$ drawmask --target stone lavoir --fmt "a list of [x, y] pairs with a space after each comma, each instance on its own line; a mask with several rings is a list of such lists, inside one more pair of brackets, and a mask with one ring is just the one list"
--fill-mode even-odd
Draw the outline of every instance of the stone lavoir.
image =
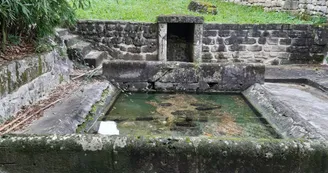
[[[67, 46], [67, 55], [54, 54], [55, 58], [46, 56], [39, 60], [33, 58], [32, 64], [43, 63], [42, 68], [31, 69], [45, 75], [53, 74], [53, 78], [42, 80], [37, 76], [28, 77], [25, 81], [25, 73], [29, 68], [25, 62], [17, 62], [4, 67], [0, 74], [1, 81], [8, 81], [9, 86], [1, 85], [1, 100], [0, 105], [11, 111], [10, 105], [17, 103], [22, 97], [34, 96], [25, 91], [35, 92], [33, 86], [40, 84], [41, 89], [48, 80], [54, 79], [56, 85], [64, 79], [68, 81], [68, 71], [72, 70], [71, 60], [84, 63], [96, 68], [90, 72], [93, 76], [86, 75], [87, 80], [83, 81], [69, 94], [43, 111], [40, 117], [23, 128], [0, 136], [0, 173], [43, 172], [55, 173], [70, 172], [158, 173], [241, 172], [316, 172], [328, 172], [328, 123], [326, 117], [328, 110], [328, 69], [320, 65], [327, 53], [327, 29], [309, 25], [267, 24], [228, 24], [204, 23], [202, 16], [158, 16], [158, 23], [145, 23], [118, 21], [101, 21], [95, 20], [79, 21], [73, 30], [61, 29], [57, 31], [60, 42]], [[1, 119], [11, 119], [13, 115], [0, 115]], [[16, 86], [11, 89], [13, 82]]]

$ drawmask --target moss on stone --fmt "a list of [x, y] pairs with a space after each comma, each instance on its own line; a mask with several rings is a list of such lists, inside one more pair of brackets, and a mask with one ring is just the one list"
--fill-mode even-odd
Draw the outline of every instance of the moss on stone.
[[102, 92], [100, 100], [98, 101], [93, 105], [92, 104], [91, 110], [90, 110], [88, 115], [85, 118], [84, 122], [78, 126], [77, 130], [75, 131], [78, 133], [87, 133], [86, 125], [87, 127], [87, 125], [90, 121], [94, 121], [96, 115], [99, 108], [104, 106], [106, 99], [110, 91], [109, 92], [109, 88], [107, 88]]
[[9, 69], [7, 69], [7, 83], [8, 87], [7, 85], [8, 93], [11, 93], [12, 90], [11, 85], [11, 71], [10, 73]]
[[59, 74], [59, 84], [60, 84], [64, 81], [64, 77], [63, 74]]
[[5, 86], [5, 82], [2, 78], [2, 76], [0, 76], [0, 93], [1, 95], [5, 94], [6, 90]]
[[42, 59], [40, 54], [38, 57], [38, 74], [41, 75], [42, 75], [43, 68], [42, 70], [43, 67], [42, 64]]

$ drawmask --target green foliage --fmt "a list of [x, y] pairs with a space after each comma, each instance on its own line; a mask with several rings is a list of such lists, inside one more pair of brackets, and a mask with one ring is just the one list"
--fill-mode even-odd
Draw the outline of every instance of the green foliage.
[[53, 33], [56, 26], [65, 24], [70, 25], [74, 23], [75, 19], [74, 7], [78, 8], [81, 7], [83, 8], [90, 4], [90, 0], [72, 0], [73, 8], [67, 0], [0, 0], [0, 23], [2, 42], [2, 50], [5, 51], [5, 45], [7, 44], [8, 34], [18, 37], [21, 39], [27, 39], [31, 41], [39, 39], [49, 35]]
[[235, 23], [243, 24], [264, 23], [283, 23], [296, 24], [313, 23], [310, 21], [306, 21], [291, 17], [291, 15], [285, 12], [268, 12], [264, 11], [263, 7], [254, 7], [239, 5], [233, 3], [225, 2], [222, 0], [202, 0], [200, 1], [208, 2], [216, 6], [218, 10], [218, 15], [204, 14], [189, 11], [188, 6], [191, 0], [118, 0], [118, 4], [116, 0], [91, 0], [92, 6], [85, 10], [78, 9], [76, 12], [78, 18], [83, 19], [95, 19], [118, 20], [140, 21], [151, 22], [155, 22], [158, 15], [173, 14], [183, 14], [199, 16], [204, 16], [206, 22]]

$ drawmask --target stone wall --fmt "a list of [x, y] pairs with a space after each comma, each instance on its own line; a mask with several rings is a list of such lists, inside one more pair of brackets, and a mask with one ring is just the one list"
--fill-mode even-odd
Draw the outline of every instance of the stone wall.
[[69, 80], [69, 73], [71, 68], [72, 68], [70, 63], [68, 60], [66, 54], [59, 48], [49, 52], [37, 55], [32, 55], [21, 60], [13, 61], [6, 64], [0, 65], [0, 122], [6, 120], [12, 116], [24, 106], [34, 103], [45, 96], [51, 90], [61, 83]]
[[77, 25], [74, 32], [80, 35], [88, 41], [92, 42], [95, 49], [108, 51], [111, 56], [116, 59], [133, 60], [157, 60], [157, 52], [158, 46], [157, 35], [158, 27], [156, 23], [136, 23], [121, 21], [104, 21], [92, 20], [90, 21], [78, 21]]
[[124, 90], [133, 91], [179, 91], [202, 92], [239, 92], [243, 91], [255, 83], [264, 83], [264, 74], [265, 70], [263, 65], [257, 64], [242, 64], [238, 63], [232, 64], [205, 63], [167, 62], [156, 62], [134, 61], [110, 61], [103, 64], [103, 75], [115, 85]]
[[253, 62], [276, 65], [277, 64], [319, 63], [321, 63], [327, 52], [327, 42], [328, 38], [327, 29], [315, 27], [311, 25], [300, 25], [278, 24], [267, 24], [253, 25], [247, 24], [243, 25], [233, 24], [204, 24], [203, 39], [203, 54], [202, 56], [203, 62]]
[[328, 5], [328, 0], [225, 0], [228, 2], [232, 2], [245, 5], [263, 6], [267, 10], [284, 11], [301, 12], [305, 12], [311, 15], [317, 15], [328, 16], [328, 11], [327, 7]]
[[[316, 63], [321, 63], [327, 55], [328, 32], [327, 28], [321, 28], [310, 25], [272, 24], [223, 24], [207, 23], [202, 26], [203, 37], [201, 41], [194, 40], [197, 44], [202, 42], [202, 62], [234, 62], [257, 63], [271, 64], [275, 65], [280, 64], [293, 64]], [[158, 53], [160, 46], [158, 42], [158, 28], [160, 24], [154, 23], [134, 23], [118, 21], [79, 21], [74, 32], [78, 34], [83, 38], [93, 43], [94, 48], [101, 50], [106, 50], [114, 59], [131, 60], [142, 60], [159, 61]], [[173, 51], [167, 52], [166, 47], [164, 51], [168, 56], [174, 53]], [[173, 58], [167, 57], [167, 61]], [[168, 49], [173, 46], [167, 45]]]
[[62, 173], [66, 172], [79, 173], [101, 172], [122, 173], [169, 173], [228, 172], [246, 172], [259, 173], [263, 172], [270, 173], [285, 173], [308, 172], [321, 173], [328, 172], [328, 150], [326, 142], [318, 142], [303, 140], [267, 140], [263, 139], [257, 140], [253, 139], [201, 138], [194, 137], [178, 138], [138, 137], [113, 136], [97, 135], [70, 135], [62, 136], [58, 135], [42, 136], [6, 136], [0, 137], [0, 173], [20, 173], [24, 172], [39, 173]]

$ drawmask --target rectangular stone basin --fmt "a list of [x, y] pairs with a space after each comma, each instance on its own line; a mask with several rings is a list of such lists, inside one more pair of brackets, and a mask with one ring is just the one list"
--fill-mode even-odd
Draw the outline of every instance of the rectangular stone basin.
[[110, 128], [113, 132], [113, 128], [117, 128], [114, 134], [124, 135], [143, 136], [151, 135], [160, 136], [167, 136], [182, 137], [186, 136], [209, 137], [218, 137], [223, 136], [227, 137], [254, 138], [279, 138], [279, 136], [269, 124], [255, 111], [247, 104], [242, 95], [236, 94], [192, 94], [170, 93], [122, 93], [107, 115], [103, 118], [98, 132], [102, 134], [107, 134], [106, 129]]

